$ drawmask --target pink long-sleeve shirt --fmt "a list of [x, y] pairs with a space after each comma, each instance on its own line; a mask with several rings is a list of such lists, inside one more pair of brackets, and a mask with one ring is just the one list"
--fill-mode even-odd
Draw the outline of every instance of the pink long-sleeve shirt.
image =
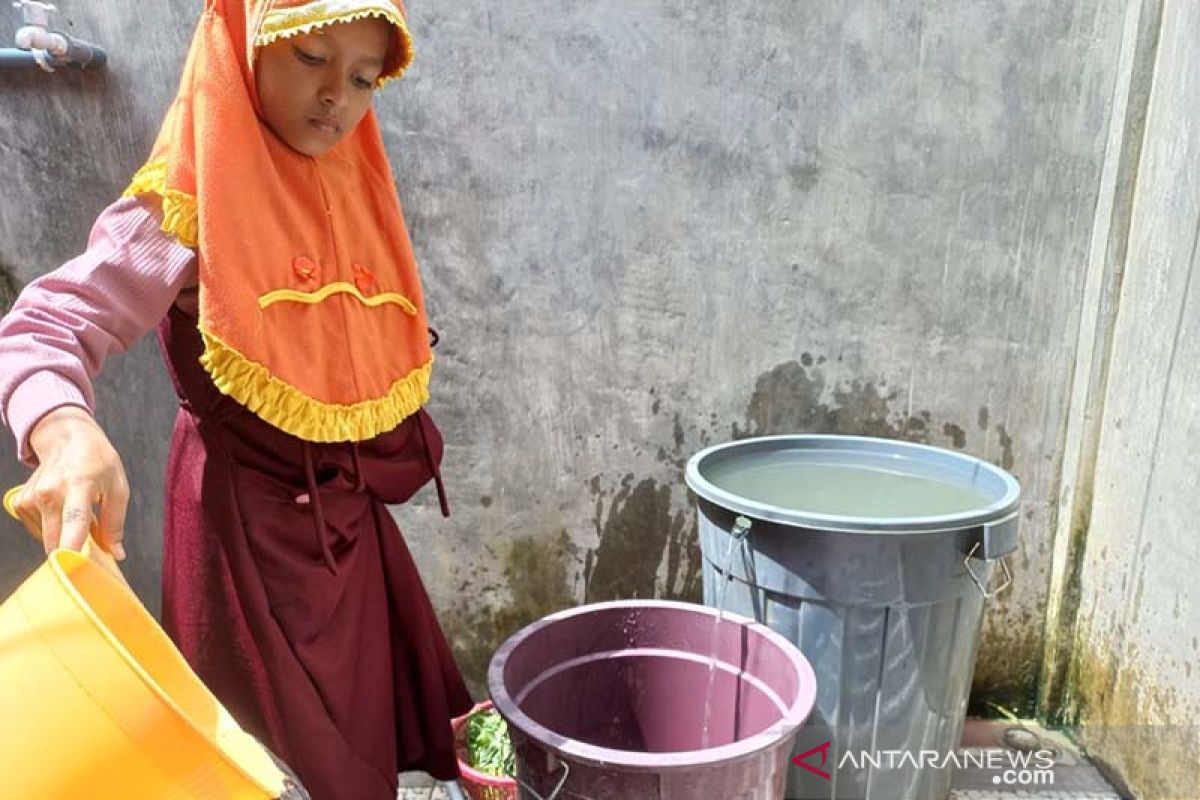
[[42, 416], [64, 405], [79, 406], [94, 414], [95, 397], [92, 382], [110, 355], [125, 352], [154, 327], [175, 302], [194, 313], [197, 270], [195, 253], [161, 230], [158, 211], [149, 199], [124, 197], [103, 211], [93, 226], [85, 252], [29, 284], [0, 323], [0, 414], [15, 436], [21, 461], [35, 467], [37, 460], [28, 443], [29, 434]]

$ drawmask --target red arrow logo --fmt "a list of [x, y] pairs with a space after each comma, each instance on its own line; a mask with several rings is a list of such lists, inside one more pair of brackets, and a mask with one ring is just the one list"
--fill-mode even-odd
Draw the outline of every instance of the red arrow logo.
[[799, 767], [806, 769], [827, 780], [831, 779], [830, 774], [810, 764], [805, 761], [808, 757], [818, 752], [820, 753], [820, 766], [825, 766], [827, 759], [827, 752], [831, 745], [831, 740], [812, 748], [807, 751], [792, 758], [792, 763]]

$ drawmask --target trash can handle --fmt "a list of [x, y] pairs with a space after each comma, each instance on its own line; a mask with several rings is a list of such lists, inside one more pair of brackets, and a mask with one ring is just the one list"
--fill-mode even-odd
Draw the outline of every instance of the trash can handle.
[[985, 600], [993, 598], [1008, 588], [1012, 582], [1012, 575], [1005, 558], [1001, 555], [999, 562], [1004, 574], [1004, 582], [994, 590], [989, 592], [971, 567], [970, 560], [981, 545], [977, 541], [972, 547], [970, 552], [963, 558], [963, 564], [968, 574]]
[[563, 774], [555, 788], [548, 797], [544, 797], [538, 792], [514, 774], [509, 775], [537, 800], [556, 800], [564, 785], [570, 773], [570, 768], [568, 762], [559, 760], [559, 766], [563, 769]]
[[[963, 560], [964, 567], [985, 600], [990, 599], [1007, 589], [1012, 584], [1012, 575], [1004, 556], [1016, 549], [1018, 542], [1018, 532], [1020, 513], [1019, 508], [1005, 517], [983, 524], [981, 539], [974, 542], [970, 550]], [[977, 556], [986, 561], [999, 560], [1004, 577], [1003, 584], [990, 592], [971, 566], [970, 561], [982, 547], [982, 552]]]

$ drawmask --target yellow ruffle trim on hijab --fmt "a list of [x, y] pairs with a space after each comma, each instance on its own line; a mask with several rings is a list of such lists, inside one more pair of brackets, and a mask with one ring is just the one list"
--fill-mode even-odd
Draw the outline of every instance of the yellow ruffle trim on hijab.
[[202, 328], [205, 350], [200, 360], [221, 392], [230, 396], [261, 418], [286, 432], [312, 442], [364, 441], [394, 429], [406, 418], [421, 408], [429, 399], [428, 387], [433, 359], [394, 383], [384, 396], [349, 405], [323, 403], [304, 394], [292, 386], [272, 376], [264, 366], [253, 362]]
[[334, 24], [372, 17], [383, 18], [394, 26], [399, 33], [403, 49], [397, 68], [387, 75], [382, 75], [376, 83], [377, 87], [393, 79], [401, 77], [413, 59], [414, 53], [411, 34], [404, 19], [390, 0], [314, 0], [301, 6], [272, 9], [264, 14], [254, 40], [255, 47], [262, 47], [278, 40], [301, 34]]
[[166, 161], [155, 160], [146, 163], [133, 177], [130, 184], [122, 195], [127, 197], [148, 193], [157, 194], [162, 200], [162, 230], [174, 236], [184, 246], [195, 249], [198, 245], [198, 219], [196, 199], [193, 195], [166, 187], [167, 172]]

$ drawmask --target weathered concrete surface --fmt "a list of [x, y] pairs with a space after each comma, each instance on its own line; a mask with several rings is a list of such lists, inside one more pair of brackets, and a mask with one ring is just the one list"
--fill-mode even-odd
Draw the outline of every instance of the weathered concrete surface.
[[1086, 550], [1081, 564], [1080, 609], [1069, 684], [1070, 712], [1085, 728], [1085, 739], [1095, 755], [1122, 775], [1137, 798], [1195, 797], [1200, 778], [1200, 601], [1194, 574], [1200, 555], [1196, 524], [1200, 509], [1200, 270], [1197, 266], [1197, 233], [1200, 229], [1200, 128], [1197, 124], [1197, 88], [1200, 84], [1200, 50], [1194, 33], [1200, 25], [1200, 7], [1193, 3], [1166, 3], [1164, 9], [1145, 143], [1139, 172], [1098, 457]]
[[1105, 422], [1105, 403], [1113, 354], [1113, 338], [1126, 262], [1137, 172], [1146, 135], [1145, 122], [1152, 86], [1162, 14], [1162, 0], [1134, 0], [1126, 5], [1124, 31], [1112, 96], [1112, 115], [1085, 275], [1066, 430], [1061, 446], [1062, 466], [1045, 625], [1045, 645], [1038, 690], [1038, 712], [1058, 722], [1063, 714], [1080, 601], [1080, 574], [1087, 545], [1100, 438]]
[[[89, 3], [57, 3], [62, 12], [52, 16], [53, 25], [108, 49], [111, 69], [100, 73], [6, 71], [0, 74], [0, 174], [5, 178], [0, 203], [0, 286], [20, 286], [84, 250], [93, 218], [123, 191], [131, 174], [147, 156], [160, 119], [173, 96], [197, 10], [189, 4]], [[133, 494], [125, 532], [129, 559], [126, 571], [140, 596], [155, 612], [159, 608], [163, 466], [176, 405], [152, 338], [147, 338], [126, 355], [112, 360], [97, 385], [98, 417], [123, 457]], [[40, 562], [41, 550], [6, 521], [0, 524], [0, 596], [5, 596]], [[17, 465], [10, 434], [0, 436], [0, 482], [6, 487], [25, 480], [29, 471]], [[6, 7], [0, 13], [0, 39], [8, 47], [21, 20], [20, 12]]]
[[684, 460], [705, 444], [759, 431], [831, 431], [898, 436], [966, 450], [1014, 470], [1028, 492], [1022, 547], [1014, 559], [1017, 586], [990, 613], [976, 682], [982, 696], [1015, 707], [1032, 697], [1040, 651], [1051, 521], [1083, 280], [1125, 3], [1060, 4], [824, 3], [688, 4], [655, 0], [621, 5], [508, 3], [501, 12], [472, 3], [412, 6], [420, 58], [384, 124], [443, 342], [434, 412], [450, 433], [448, 473], [458, 515], [431, 530], [427, 510], [404, 512], [451, 631], [472, 664], [482, 664], [517, 620], [507, 611], [517, 605], [539, 613], [519, 598], [545, 574], [515, 575], [507, 566], [516, 537], [529, 537], [549, 563], [565, 565], [563, 583], [541, 588], [546, 597], [697, 596], [693, 517], [681, 478]]
[[[419, 58], [406, 80], [386, 90], [377, 104], [426, 281], [434, 324], [443, 335], [431, 409], [448, 436], [446, 474], [456, 516], [441, 522], [429, 491], [397, 513], [475, 687], [494, 647], [521, 624], [565, 604], [621, 596], [698, 597], [698, 554], [682, 465], [699, 447], [736, 436], [786, 430], [881, 434], [963, 449], [1010, 468], [1025, 486], [1027, 503], [1014, 587], [990, 612], [977, 677], [978, 696], [1016, 707], [1032, 697], [1039, 658], [1059, 464], [1093, 211], [1097, 205], [1125, 0], [1079, 4], [765, 0], [757, 3], [638, 0], [621, 3], [410, 3]], [[79, 250], [95, 212], [117, 194], [145, 154], [172, 92], [192, 24], [191, 7], [109, 1], [64, 4], [71, 30], [111, 48], [108, 76], [6, 76], [0, 110], [0, 169], [7, 179], [0, 222], [0, 259], [24, 282]], [[162, 457], [173, 408], [152, 347], [114, 363], [102, 382], [101, 411], [140, 492], [131, 527], [134, 578], [145, 597], [155, 598]], [[0, 538], [0, 589], [9, 587], [37, 561], [27, 542]], [[5, 440], [0, 479], [19, 478]]]

